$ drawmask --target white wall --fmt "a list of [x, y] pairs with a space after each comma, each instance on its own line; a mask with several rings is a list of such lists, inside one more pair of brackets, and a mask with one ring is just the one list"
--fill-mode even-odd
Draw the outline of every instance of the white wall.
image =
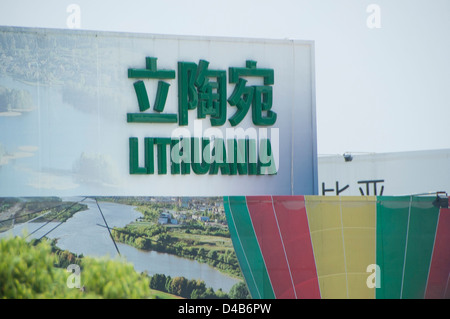
[[[381, 181], [376, 183], [376, 195], [405, 195], [441, 191], [450, 192], [450, 149], [393, 153], [371, 154], [352, 154], [354, 160], [345, 162], [343, 155], [319, 156], [318, 161], [318, 194], [323, 195], [323, 183], [326, 190], [324, 195], [361, 195], [360, 187], [365, 195], [375, 195], [374, 182], [362, 183], [364, 181]], [[367, 194], [367, 184], [369, 188], [369, 194]]]

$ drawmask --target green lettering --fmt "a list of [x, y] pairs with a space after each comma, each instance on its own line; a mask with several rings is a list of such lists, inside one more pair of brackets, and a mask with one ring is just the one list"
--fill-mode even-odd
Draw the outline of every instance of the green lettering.
[[213, 152], [212, 151], [213, 160], [211, 163], [211, 165], [209, 173], [211, 175], [215, 175], [219, 172], [218, 171], [220, 167], [221, 174], [224, 175], [229, 175], [230, 171], [229, 166], [226, 160], [226, 150], [224, 140], [221, 138], [215, 138]]
[[179, 125], [188, 125], [188, 110], [192, 110], [197, 107], [198, 99], [198, 95], [194, 84], [195, 82], [195, 77], [197, 70], [197, 64], [190, 62], [178, 62], [178, 103]]
[[245, 139], [238, 139], [240, 140], [232, 139], [227, 140], [228, 150], [227, 156], [228, 160], [230, 175], [235, 175], [239, 172], [239, 175], [246, 175], [248, 172], [248, 156], [246, 141]]
[[134, 137], [130, 137], [129, 140], [129, 168], [130, 174], [147, 174], [147, 169], [139, 166], [138, 144], [138, 138]]
[[277, 172], [270, 141], [269, 139], [262, 139], [260, 142], [259, 154], [258, 167], [258, 175], [263, 175], [267, 174], [269, 175], [273, 175], [277, 174]]
[[171, 145], [172, 140], [170, 139], [172, 138], [154, 138], [155, 142], [154, 142], [157, 146], [157, 154], [158, 170], [158, 174], [163, 175], [163, 174], [167, 174], [167, 145]]
[[248, 175], [257, 175], [258, 173], [258, 168], [257, 149], [257, 145], [256, 140], [252, 139], [247, 139], [246, 142], [247, 146], [248, 162]]
[[145, 163], [147, 171], [147, 174], [154, 174], [154, 139], [152, 138], [144, 138], [145, 146]]
[[201, 175], [205, 174], [209, 171], [210, 167], [210, 140], [206, 138], [202, 138], [202, 146], [200, 150], [200, 138], [191, 138], [191, 163], [192, 169], [195, 174]]
[[[173, 138], [171, 145], [171, 173], [174, 174], [181, 174], [185, 175], [190, 173], [190, 160], [191, 154], [189, 139], [184, 138], [179, 140]], [[181, 156], [180, 154], [181, 151]]]

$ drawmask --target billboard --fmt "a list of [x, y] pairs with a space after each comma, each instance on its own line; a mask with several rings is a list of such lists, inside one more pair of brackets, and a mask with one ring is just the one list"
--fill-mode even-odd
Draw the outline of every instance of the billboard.
[[5, 196], [76, 196], [80, 195], [113, 196], [192, 196], [317, 194], [317, 173], [314, 83], [314, 44], [309, 41], [293, 41], [195, 37], [7, 27], [0, 27], [0, 195]]

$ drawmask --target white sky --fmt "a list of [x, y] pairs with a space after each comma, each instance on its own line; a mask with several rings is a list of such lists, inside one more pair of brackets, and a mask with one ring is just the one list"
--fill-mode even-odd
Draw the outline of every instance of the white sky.
[[[90, 1], [84, 0], [0, 0], [0, 25], [54, 28], [67, 28], [66, 20], [69, 15], [66, 11], [69, 4], [78, 4], [81, 9], [81, 29], [184, 35], [247, 37], [256, 38], [314, 40], [316, 51], [316, 102], [318, 154], [341, 154], [345, 152], [392, 152], [450, 148], [450, 0], [218, 0], [127, 0]], [[381, 10], [381, 28], [369, 29], [366, 20], [373, 13], [365, 11], [370, 4], [377, 4]]]

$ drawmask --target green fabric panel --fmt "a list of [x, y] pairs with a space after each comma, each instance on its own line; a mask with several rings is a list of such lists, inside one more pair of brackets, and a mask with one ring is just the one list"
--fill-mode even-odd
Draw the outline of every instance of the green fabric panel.
[[224, 197], [223, 201], [224, 205], [224, 208], [229, 229], [230, 234], [235, 252], [239, 262], [240, 267], [245, 279], [248, 288], [250, 293], [253, 298], [261, 298], [258, 292], [254, 279], [251, 274], [250, 266], [245, 256], [245, 253], [243, 249], [242, 244], [239, 238], [235, 224], [231, 214], [228, 197]]
[[410, 196], [394, 197], [388, 197], [381, 196], [377, 198], [376, 248], [376, 262], [380, 269], [380, 287], [376, 289], [376, 299], [399, 299], [401, 294], [403, 271], [405, 256], [406, 239], [409, 209], [410, 200]]
[[406, 249], [405, 271], [404, 272], [402, 296], [403, 299], [422, 299], [425, 295], [426, 286], [430, 265], [437, 225], [439, 212], [439, 208], [433, 206], [432, 201], [436, 198], [424, 197], [415, 197], [412, 202], [408, 232], [408, 239]]
[[230, 217], [233, 221], [236, 228], [238, 237], [243, 249], [246, 259], [250, 266], [250, 270], [251, 276], [255, 283], [257, 291], [257, 294], [252, 294], [252, 298], [275, 299], [275, 295], [272, 287], [264, 261], [253, 227], [250, 215], [248, 211], [245, 197], [241, 196], [233, 196], [229, 198], [229, 208], [231, 215]]

